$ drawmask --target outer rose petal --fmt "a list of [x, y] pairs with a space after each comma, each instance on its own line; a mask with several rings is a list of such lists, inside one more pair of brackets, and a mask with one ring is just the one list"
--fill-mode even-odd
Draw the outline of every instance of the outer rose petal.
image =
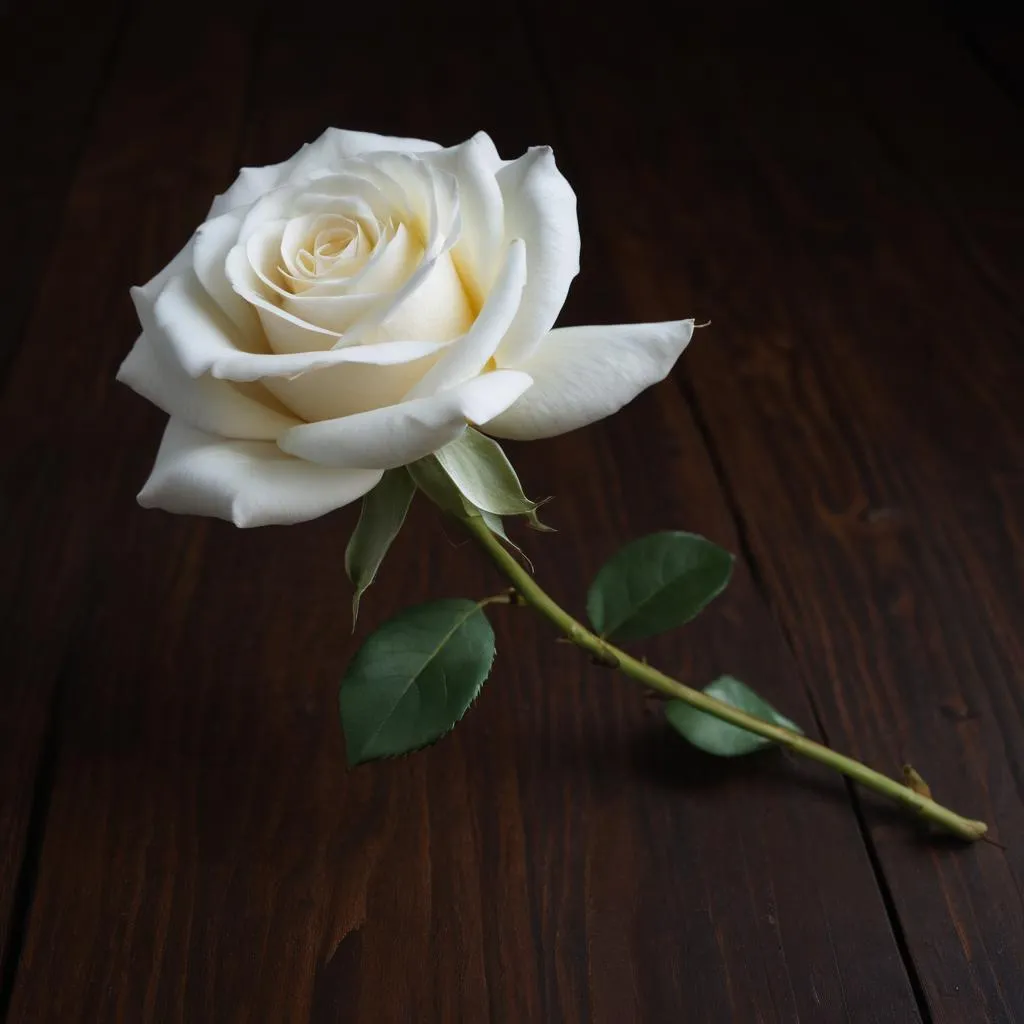
[[462, 234], [453, 249], [453, 256], [466, 283], [473, 291], [477, 306], [482, 305], [499, 270], [505, 234], [503, 198], [495, 175], [503, 164], [489, 136], [484, 132], [479, 132], [469, 140], [457, 146], [426, 155], [424, 161], [449, 172], [458, 180], [462, 225]]
[[394, 137], [356, 131], [328, 128], [317, 140], [306, 146], [288, 162], [288, 166], [282, 181], [295, 181], [333, 170], [342, 160], [378, 152], [422, 153], [442, 148], [437, 143], [413, 138]]
[[288, 431], [279, 438], [278, 445], [286, 452], [322, 465], [349, 468], [388, 469], [407, 464], [432, 453], [460, 436], [469, 422], [486, 423], [518, 399], [533, 382], [527, 374], [514, 371], [494, 371], [429, 397], [420, 398], [350, 416], [301, 425]]
[[407, 139], [332, 128], [328, 128], [315, 142], [306, 144], [289, 159], [280, 163], [257, 167], [243, 167], [234, 183], [222, 194], [214, 199], [208, 217], [216, 217], [237, 208], [247, 206], [268, 192], [286, 182], [309, 176], [330, 168], [342, 159], [380, 151], [411, 152], [424, 152], [440, 148], [436, 143], [415, 139]]
[[354, 501], [376, 485], [382, 474], [374, 471], [329, 469], [287, 456], [271, 442], [230, 441], [202, 432], [172, 418], [167, 425], [152, 473], [137, 499], [142, 506], [161, 508], [174, 513], [206, 515], [228, 520], [240, 527], [295, 523], [312, 519]]
[[496, 175], [504, 201], [506, 238], [521, 238], [526, 242], [528, 279], [520, 309], [496, 356], [499, 367], [516, 367], [530, 355], [554, 324], [567, 296], [570, 285], [579, 270], [580, 239], [576, 210], [576, 197], [570, 185], [558, 170], [550, 147], [531, 148], [525, 155], [503, 167]]
[[[118, 370], [117, 378], [171, 416], [176, 417], [196, 428], [234, 439], [274, 441], [285, 430], [300, 423], [298, 419], [274, 408], [250, 394], [243, 393], [235, 384], [205, 376], [196, 379], [191, 377], [173, 360], [165, 357], [144, 332]], [[276, 404], [269, 394], [264, 392], [268, 401]], [[259, 385], [252, 385], [254, 389], [262, 390]]]
[[145, 284], [131, 288], [131, 296], [144, 331], [148, 327], [147, 318], [151, 318], [153, 306], [160, 293], [172, 277], [187, 273], [192, 264], [193, 236], [167, 265]]
[[272, 376], [291, 377], [319, 368], [349, 362], [385, 365], [408, 362], [434, 353], [442, 347], [438, 342], [400, 341], [334, 350], [272, 354], [246, 351], [238, 347], [239, 338], [237, 333], [214, 305], [192, 273], [169, 282], [155, 304], [152, 317], [142, 319], [148, 335], [152, 329], [152, 341], [190, 376], [197, 378], [208, 373], [216, 378], [238, 381], [253, 381]]
[[209, 219], [195, 232], [193, 240], [193, 268], [198, 279], [211, 298], [247, 337], [261, 329], [254, 308], [232, 286], [226, 272], [226, 257], [236, 243], [241, 220], [237, 216], [229, 214]]
[[575, 327], [552, 330], [533, 354], [517, 366], [535, 378], [534, 386], [510, 408], [487, 423], [487, 433], [506, 438], [530, 440], [562, 434], [611, 415], [651, 385], [665, 377], [690, 340], [694, 323], [692, 319], [665, 323]]
[[[305, 422], [335, 419], [398, 403], [406, 399], [410, 390], [435, 362], [439, 353], [435, 351], [416, 359], [389, 364], [348, 362], [341, 365], [317, 369], [293, 378], [263, 378], [262, 385]], [[382, 347], [381, 345], [358, 346], [350, 351], [356, 354]]]
[[216, 218], [233, 210], [251, 205], [261, 196], [279, 185], [290, 167], [306, 149], [305, 145], [301, 151], [289, 160], [275, 164], [257, 167], [243, 167], [230, 187], [223, 193], [215, 197], [208, 214], [208, 219]]

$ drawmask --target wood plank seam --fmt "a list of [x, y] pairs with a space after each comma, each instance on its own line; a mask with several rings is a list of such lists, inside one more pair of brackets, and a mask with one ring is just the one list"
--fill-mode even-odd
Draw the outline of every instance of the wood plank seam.
[[[789, 651], [823, 742], [830, 745], [831, 741], [814, 690], [801, 664], [791, 632], [772, 597], [750, 540], [748, 524], [712, 432], [691, 383], [679, 373], [674, 373], [672, 379], [690, 409], [707, 451], [725, 501], [733, 518], [741, 556], [749, 567], [755, 589], [768, 610]], [[922, 979], [912, 956], [905, 930], [868, 823], [861, 795], [850, 779], [843, 779], [866, 853], [885, 908], [891, 930], [912, 989], [923, 1024], [933, 1024]]]
[[74, 658], [75, 641], [87, 622], [87, 615], [79, 611], [79, 628], [73, 631], [72, 640], [65, 644], [65, 652], [58, 675], [50, 695], [49, 715], [34, 774], [35, 782], [12, 899], [3, 960], [0, 964], [0, 1021], [5, 1021], [15, 989], [33, 903], [55, 779], [60, 746], [59, 741], [61, 712]]
[[[806, 678], [791, 636], [768, 592], [761, 567], [750, 542], [748, 527], [709, 426], [691, 385], [683, 383], [677, 371], [672, 378], [698, 429], [729, 512], [740, 548], [739, 554], [749, 568], [756, 591], [769, 613], [793, 660], [823, 743], [830, 743], [813, 689]], [[884, 906], [889, 925], [922, 1020], [926, 1024], [933, 1023], [921, 977], [913, 960], [901, 920], [865, 817], [861, 799], [853, 784], [844, 779], [850, 806]], [[538, 39], [537, 29], [525, 0], [517, 5], [527, 42], [538, 69], [542, 89], [547, 98], [560, 152], [566, 156], [561, 162], [571, 168], [575, 163], [575, 145], [546, 54]], [[589, 186], [583, 174], [570, 175], [579, 194], [586, 194]]]
[[[36, 764], [30, 769], [34, 781], [21, 836], [14, 854], [13, 895], [7, 919], [0, 922], [0, 1021], [6, 1021], [17, 988], [35, 899], [50, 810], [61, 754], [62, 723], [66, 715], [67, 691], [95, 611], [90, 600], [103, 576], [101, 541], [98, 537], [92, 539], [77, 578], [77, 593], [72, 599], [64, 631], [57, 630], [57, 668], [37, 681], [41, 689], [48, 689], [44, 728], [38, 742]], [[0, 350], [0, 391], [7, 386], [38, 309], [46, 303], [42, 289], [67, 222], [69, 205], [86, 167], [99, 120], [111, 94], [118, 89], [118, 64], [124, 57], [136, 19], [145, 8], [131, 0], [123, 0], [116, 12], [115, 26], [101, 60], [102, 68], [98, 75], [66, 175], [51, 231], [54, 242], [39, 262], [39, 270], [16, 332], [18, 342]], [[243, 112], [250, 93], [253, 71], [250, 63], [241, 88]], [[241, 135], [236, 141], [231, 170], [236, 172], [242, 151]], [[123, 283], [125, 293], [132, 282]]]
[[[52, 787], [56, 753], [57, 708], [61, 677], [58, 672], [47, 712], [47, 723], [33, 771], [34, 781], [25, 831], [15, 861], [13, 898], [8, 919], [0, 922], [0, 1020], [4, 1020], [13, 993], [25, 930], [33, 896], [35, 877]], [[123, 0], [114, 17], [114, 25], [98, 63], [100, 67], [87, 103], [87, 115], [82, 118], [79, 135], [72, 148], [58, 200], [52, 204], [55, 212], [48, 230], [55, 246], [65, 219], [69, 200], [111, 80], [130, 20], [131, 0]], [[25, 341], [34, 312], [42, 301], [41, 292], [50, 258], [49, 249], [40, 261], [20, 316], [16, 318], [13, 331], [0, 347], [0, 393], [5, 386], [8, 376]], [[76, 634], [74, 630], [68, 633], [63, 647], [62, 664], [70, 648], [70, 639]]]

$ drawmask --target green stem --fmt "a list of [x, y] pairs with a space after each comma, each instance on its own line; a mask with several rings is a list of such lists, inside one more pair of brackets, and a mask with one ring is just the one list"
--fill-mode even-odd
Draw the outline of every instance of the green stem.
[[465, 520], [466, 526], [513, 585], [517, 594], [558, 628], [569, 640], [609, 666], [615, 667], [664, 696], [682, 701], [701, 711], [779, 744], [796, 753], [826, 765], [871, 789], [912, 809], [930, 822], [965, 840], [979, 840], [988, 831], [985, 823], [963, 817], [903, 784], [798, 733], [755, 717], [672, 678], [614, 646], [589, 630], [556, 603], [506, 549], [479, 517]]

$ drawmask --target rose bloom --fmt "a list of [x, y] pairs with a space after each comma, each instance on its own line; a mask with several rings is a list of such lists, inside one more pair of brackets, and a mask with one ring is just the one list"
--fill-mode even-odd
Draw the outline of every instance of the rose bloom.
[[142, 506], [225, 518], [240, 526], [293, 523], [317, 517], [365, 495], [389, 468], [407, 465], [458, 439], [469, 423], [498, 438], [537, 439], [567, 432], [611, 414], [667, 373], [692, 336], [693, 321], [552, 329], [580, 264], [575, 195], [546, 147], [531, 149], [516, 161], [503, 161], [486, 133], [448, 149], [429, 142], [331, 129], [282, 164], [243, 170], [176, 258], [149, 283], [131, 292], [143, 330], [117, 377], [170, 415], [153, 471], [138, 498]]

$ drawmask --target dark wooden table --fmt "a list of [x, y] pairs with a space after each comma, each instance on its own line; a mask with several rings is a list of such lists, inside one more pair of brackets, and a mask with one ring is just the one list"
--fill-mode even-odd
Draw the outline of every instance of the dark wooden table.
[[[0, 4], [1, 214], [3, 633], [0, 655], [0, 1018], [28, 1022], [755, 1021], [1024, 1022], [1024, 161], [1020, 24], [991, 11], [865, 1], [790, 13], [778, 3], [579, 5], [564, 0], [445, 4], [64, 3]], [[512, 452], [530, 491], [558, 495], [548, 512], [560, 535], [525, 537], [542, 581], [576, 608], [592, 571], [627, 538], [664, 527], [695, 529], [739, 554], [730, 591], [693, 627], [646, 647], [653, 661], [696, 681], [733, 671], [816, 736], [891, 773], [910, 760], [945, 803], [990, 822], [994, 841], [969, 848], [927, 837], [911, 821], [828, 773], [773, 753], [725, 764], [687, 750], [633, 685], [571, 651], [527, 612], [496, 615], [501, 659], [479, 702], [454, 735], [419, 756], [347, 771], [336, 709], [336, 685], [360, 635], [412, 600], [491, 592], [496, 578], [476, 552], [452, 542], [428, 507], [418, 508], [367, 600], [359, 637], [350, 637], [343, 555], [353, 509], [296, 528], [252, 530], [140, 510], [133, 500], [154, 455], [164, 416], [113, 380], [137, 330], [127, 290], [166, 263], [241, 165], [279, 161], [329, 124], [455, 142], [485, 127], [507, 157], [548, 141], [579, 194], [584, 263], [562, 323], [709, 318], [675, 374], [610, 422]]]

